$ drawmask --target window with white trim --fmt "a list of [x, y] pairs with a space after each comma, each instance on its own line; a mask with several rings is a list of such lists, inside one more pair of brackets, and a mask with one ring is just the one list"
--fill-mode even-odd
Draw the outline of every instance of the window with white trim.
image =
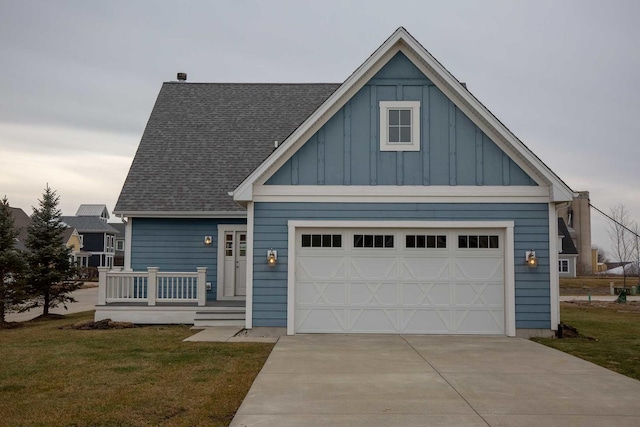
[[124, 240], [116, 240], [116, 251], [124, 251]]
[[420, 101], [380, 101], [380, 151], [420, 151]]
[[559, 262], [559, 272], [562, 273], [569, 273], [569, 261], [566, 259], [560, 259]]

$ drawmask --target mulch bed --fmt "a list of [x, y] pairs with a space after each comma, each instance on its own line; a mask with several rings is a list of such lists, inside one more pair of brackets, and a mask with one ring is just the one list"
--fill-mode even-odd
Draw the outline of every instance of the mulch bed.
[[80, 322], [75, 324], [62, 326], [58, 329], [92, 330], [99, 330], [122, 329], [133, 328], [138, 327], [134, 324], [129, 322], [115, 322], [110, 319], [104, 319], [99, 321], [90, 321]]

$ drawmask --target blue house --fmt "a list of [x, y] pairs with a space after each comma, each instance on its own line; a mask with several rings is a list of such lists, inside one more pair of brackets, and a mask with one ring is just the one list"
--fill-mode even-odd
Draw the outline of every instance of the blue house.
[[95, 317], [150, 323], [243, 324], [246, 328], [281, 327], [288, 333], [374, 333], [551, 335], [559, 323], [558, 282], [558, 224], [555, 208], [572, 200], [573, 192], [404, 29], [398, 28], [343, 84], [210, 84], [175, 82], [163, 84], [114, 212], [126, 220], [125, 265], [123, 271], [101, 271], [100, 300]]
[[62, 216], [60, 220], [70, 227], [77, 229], [83, 253], [88, 257], [86, 264], [82, 261], [81, 267], [113, 267], [115, 237], [119, 232], [107, 223], [109, 216], [106, 205], [100, 204], [82, 204], [78, 209], [75, 216]]

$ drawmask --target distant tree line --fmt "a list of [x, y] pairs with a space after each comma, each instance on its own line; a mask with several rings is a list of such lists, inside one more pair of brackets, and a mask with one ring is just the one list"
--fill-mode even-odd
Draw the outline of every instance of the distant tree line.
[[67, 247], [63, 239], [63, 232], [67, 226], [61, 222], [61, 212], [58, 208], [59, 196], [47, 185], [37, 208], [33, 208], [31, 223], [27, 229], [26, 250], [22, 250], [16, 247], [16, 239], [19, 232], [16, 228], [8, 200], [5, 196], [0, 202], [0, 325], [6, 322], [6, 315], [11, 312], [20, 312], [39, 307], [43, 307], [43, 315], [48, 315], [49, 309], [62, 305], [66, 308], [66, 303], [76, 301], [70, 294], [81, 286], [82, 282], [74, 280], [77, 274], [77, 268], [71, 257], [71, 249]]

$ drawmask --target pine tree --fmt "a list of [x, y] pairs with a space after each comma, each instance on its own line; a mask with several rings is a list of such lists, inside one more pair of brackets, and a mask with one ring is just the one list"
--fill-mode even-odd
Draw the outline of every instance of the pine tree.
[[79, 288], [81, 283], [72, 280], [76, 273], [76, 268], [71, 258], [71, 250], [64, 245], [62, 234], [66, 227], [60, 220], [61, 212], [58, 208], [59, 198], [53, 190], [47, 185], [41, 201], [39, 199], [39, 208], [33, 208], [32, 222], [28, 229], [28, 235], [26, 245], [29, 251], [28, 258], [29, 267], [28, 282], [29, 293], [33, 296], [28, 308], [43, 307], [43, 315], [48, 315], [50, 309], [62, 304], [66, 309], [66, 303], [77, 301], [69, 294]]
[[5, 323], [5, 317], [7, 313], [17, 310], [27, 297], [24, 291], [24, 284], [22, 277], [26, 267], [24, 256], [19, 250], [15, 248], [15, 244], [18, 231], [15, 227], [8, 200], [5, 196], [0, 202], [0, 324]]

